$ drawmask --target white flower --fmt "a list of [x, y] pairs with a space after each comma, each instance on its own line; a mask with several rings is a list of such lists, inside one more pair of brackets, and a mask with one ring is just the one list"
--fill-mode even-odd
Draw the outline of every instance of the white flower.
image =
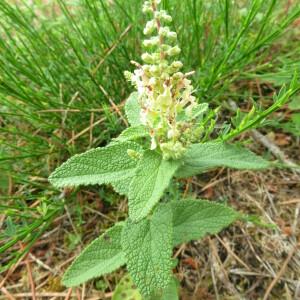
[[160, 106], [164, 108], [171, 105], [173, 98], [172, 100], [171, 88], [169, 87], [165, 87], [163, 94], [159, 95], [157, 98], [156, 103]]
[[150, 35], [156, 28], [155, 20], [150, 20], [152, 21], [148, 21], [146, 24], [146, 26], [144, 30], [144, 34], [146, 35]]
[[155, 77], [151, 77], [153, 78], [150, 78], [149, 83], [152, 87], [153, 86], [157, 83], [157, 79]]
[[180, 54], [181, 50], [178, 46], [175, 46], [173, 47], [167, 51], [167, 54], [170, 56], [175, 56], [179, 54]]
[[125, 76], [137, 88], [139, 102], [141, 106], [140, 117], [141, 123], [146, 126], [151, 134], [151, 150], [158, 148], [162, 152], [164, 159], [176, 159], [182, 156], [185, 150], [193, 138], [194, 119], [188, 119], [196, 103], [195, 97], [192, 95], [193, 87], [190, 80], [188, 80], [186, 75], [178, 71], [183, 67], [183, 63], [179, 60], [173, 60], [172, 57], [180, 54], [181, 50], [176, 44], [177, 36], [176, 32], [171, 31], [167, 25], [173, 20], [166, 11], [157, 9], [161, 0], [151, 0], [144, 3], [143, 11], [152, 14], [152, 20], [148, 21], [143, 33], [149, 36], [142, 44], [147, 48], [147, 52], [142, 54], [142, 60], [146, 63], [142, 66], [137, 64], [137, 69], [134, 73], [126, 72]]
[[161, 27], [159, 30], [159, 34], [161, 37], [165, 37], [169, 35], [168, 34], [170, 33], [170, 31], [169, 27]]
[[147, 125], [147, 111], [144, 109], [143, 108], [140, 112], [140, 120], [143, 125]]
[[147, 53], [143, 53], [141, 57], [143, 61], [150, 64], [153, 63], [153, 56], [151, 54]]
[[170, 32], [167, 34], [167, 38], [169, 38], [171, 40], [176, 40], [177, 38], [177, 33], [175, 32]]
[[151, 145], [150, 149], [153, 150], [157, 148], [157, 143], [154, 136], [153, 138], [152, 136], [151, 141]]
[[142, 9], [143, 13], [149, 13], [153, 11], [152, 8], [151, 3], [149, 1], [145, 1], [145, 2]]
[[171, 66], [175, 68], [175, 69], [179, 69], [183, 67], [183, 63], [180, 61], [174, 61]]

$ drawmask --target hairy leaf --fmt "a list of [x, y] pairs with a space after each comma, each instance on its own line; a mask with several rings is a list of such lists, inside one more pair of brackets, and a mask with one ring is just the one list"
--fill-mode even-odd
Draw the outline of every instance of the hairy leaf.
[[129, 187], [134, 176], [134, 174], [131, 176], [129, 176], [124, 179], [118, 180], [114, 182], [111, 184], [114, 189], [118, 194], [127, 196], [128, 198], [129, 188]]
[[183, 158], [183, 164], [177, 172], [177, 177], [181, 178], [193, 176], [209, 169], [222, 166], [238, 169], [263, 169], [269, 167], [270, 163], [247, 149], [240, 146], [222, 143], [223, 142], [208, 142], [201, 144], [194, 144], [189, 147]]
[[141, 146], [132, 142], [125, 142], [111, 145], [104, 148], [98, 148], [90, 150], [82, 154], [76, 155], [72, 157], [53, 172], [49, 178], [49, 180], [55, 187], [73, 186], [94, 184], [113, 183], [134, 175], [137, 162], [127, 154], [127, 150], [130, 149], [137, 151], [141, 151]]
[[200, 103], [202, 104], [198, 104], [192, 109], [191, 116], [190, 118], [192, 119], [196, 119], [201, 117], [208, 111], [209, 107], [207, 103]]
[[93, 241], [75, 260], [65, 273], [63, 279], [63, 284], [69, 287], [78, 285], [88, 280], [111, 272], [118, 268], [126, 263], [124, 255], [122, 251], [121, 242], [121, 235], [123, 224], [118, 223], [107, 231], [101, 236]]
[[193, 240], [199, 240], [207, 234], [215, 234], [222, 230], [240, 217], [240, 214], [229, 207], [224, 205], [204, 200], [195, 200], [190, 199], [173, 202], [171, 202], [173, 215], [174, 245], [176, 245]]
[[125, 111], [127, 118], [129, 122], [132, 126], [136, 126], [141, 125], [140, 114], [141, 108], [138, 102], [138, 94], [137, 92], [133, 92], [129, 97], [126, 102], [125, 107]]
[[173, 234], [172, 227], [172, 211], [169, 205], [160, 205], [155, 211], [150, 219], [144, 219], [139, 222], [135, 223], [129, 219], [127, 221], [122, 232], [122, 245], [125, 255], [127, 263], [127, 267], [130, 274], [135, 283], [143, 295], [149, 295], [155, 291], [161, 291], [167, 287], [171, 279], [171, 271], [172, 261], [171, 257], [172, 251]]
[[146, 150], [143, 155], [137, 166], [134, 178], [131, 182], [129, 192], [129, 216], [134, 221], [138, 221], [146, 216], [160, 199], [162, 196], [164, 191], [168, 186], [180, 163], [180, 161], [164, 160], [161, 155], [154, 151]]
[[113, 140], [113, 143], [118, 142], [123, 142], [130, 141], [145, 137], [149, 136], [149, 134], [145, 126], [143, 125], [139, 125], [137, 126], [129, 127], [122, 132], [118, 137]]

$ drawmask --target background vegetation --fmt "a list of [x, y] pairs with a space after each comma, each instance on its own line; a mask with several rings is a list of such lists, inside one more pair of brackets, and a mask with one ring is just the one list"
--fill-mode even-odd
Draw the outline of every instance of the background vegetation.
[[[60, 284], [61, 274], [77, 252], [115, 220], [122, 219], [126, 213], [126, 201], [113, 193], [113, 189], [92, 187], [78, 190], [57, 191], [48, 184], [47, 176], [59, 165], [73, 154], [106, 144], [126, 126], [122, 106], [131, 89], [123, 75], [124, 70], [133, 69], [130, 60], [140, 61], [142, 33], [145, 20], [141, 12], [142, 0], [99, 0], [15, 1], [1, 0], [0, 5], [0, 260], [0, 284], [4, 297], [30, 297], [31, 293], [67, 297], [68, 293]], [[178, 183], [178, 188], [188, 193], [195, 193], [204, 198], [226, 201], [243, 211], [263, 216], [264, 221], [276, 224], [278, 229], [261, 228], [257, 231], [241, 223], [219, 236], [210, 238], [201, 243], [191, 243], [174, 254], [182, 261], [176, 271], [183, 287], [183, 297], [199, 299], [238, 299], [242, 295], [249, 299], [271, 295], [269, 299], [293, 299], [299, 293], [300, 255], [296, 245], [299, 238], [299, 176], [293, 168], [256, 174], [218, 170], [211, 172], [209, 178], [196, 178]], [[178, 34], [186, 71], [195, 70], [193, 81], [199, 101], [208, 101], [212, 107], [221, 106], [220, 119], [229, 121], [235, 104], [246, 113], [254, 103], [259, 107], [266, 107], [273, 103], [272, 96], [283, 84], [289, 84], [295, 72], [300, 73], [300, 6], [299, 1], [256, 0], [246, 1], [163, 0], [164, 5], [174, 18], [173, 26]], [[271, 146], [279, 146], [289, 158], [299, 164], [300, 99], [298, 94], [267, 122], [261, 132], [270, 144], [257, 144], [257, 135], [247, 135], [249, 147], [272, 159], [277, 158]], [[79, 292], [87, 298], [93, 295], [109, 296], [125, 270], [121, 270], [118, 274], [98, 280], [73, 292], [74, 298]], [[280, 273], [282, 265], [288, 259], [285, 269]], [[274, 253], [273, 248], [279, 251], [278, 257]], [[282, 167], [286, 167], [286, 161], [282, 162]]]

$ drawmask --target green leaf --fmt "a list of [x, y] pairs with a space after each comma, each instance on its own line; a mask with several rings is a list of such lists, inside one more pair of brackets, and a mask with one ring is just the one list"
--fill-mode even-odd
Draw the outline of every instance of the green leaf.
[[198, 119], [198, 120], [203, 118], [204, 114], [208, 111], [209, 107], [207, 103], [200, 103], [202, 104], [198, 104], [187, 114], [185, 110], [182, 110], [182, 111], [178, 113], [177, 118], [178, 121], [188, 121], [186, 122], [193, 120]]
[[179, 300], [178, 290], [179, 286], [178, 280], [173, 276], [168, 286], [163, 290], [161, 294], [158, 294], [156, 293], [150, 296], [147, 300]]
[[73, 186], [94, 184], [113, 183], [134, 175], [137, 162], [127, 154], [127, 150], [130, 149], [137, 151], [142, 151], [141, 146], [132, 142], [125, 142], [111, 145], [104, 148], [98, 148], [90, 150], [82, 154], [76, 155], [72, 157], [53, 172], [49, 178], [49, 180], [55, 187]]
[[206, 103], [200, 103], [202, 104], [197, 104], [192, 110], [190, 119], [196, 119], [202, 117], [203, 117], [204, 114], [208, 111], [209, 107], [210, 106]]
[[177, 177], [182, 178], [193, 176], [209, 169], [223, 166], [236, 169], [264, 169], [269, 167], [270, 163], [247, 149], [240, 146], [222, 143], [223, 142], [208, 142], [201, 144], [194, 144], [189, 147], [183, 158], [183, 164], [177, 172]]
[[127, 268], [133, 280], [143, 295], [149, 295], [155, 291], [161, 291], [169, 285], [171, 277], [172, 258], [171, 260], [173, 238], [172, 215], [171, 207], [168, 205], [160, 205], [155, 211], [151, 218], [142, 220], [136, 223], [129, 219], [127, 221], [122, 232], [122, 245], [125, 255], [127, 263]]
[[291, 116], [289, 121], [278, 125], [285, 131], [290, 133], [296, 136], [300, 136], [300, 113], [293, 113]]
[[137, 221], [145, 217], [157, 203], [162, 196], [164, 191], [168, 186], [173, 176], [180, 164], [180, 161], [168, 160], [164, 160], [160, 154], [154, 151], [146, 150], [143, 155], [137, 166], [134, 178], [131, 182], [129, 190], [129, 216], [133, 221]]
[[140, 114], [141, 108], [138, 102], [138, 94], [137, 92], [133, 92], [129, 97], [126, 102], [125, 107], [125, 113], [129, 122], [132, 126], [137, 126], [142, 124], [140, 118]]
[[141, 295], [137, 288], [135, 286], [130, 276], [131, 275], [125, 275], [118, 284], [113, 294], [112, 299], [113, 300], [143, 300]]
[[6, 235], [8, 237], [14, 237], [16, 235], [17, 231], [17, 227], [14, 223], [11, 217], [12, 216], [8, 216], [5, 221], [5, 223], [6, 227], [4, 231], [4, 235]]
[[192, 240], [199, 240], [207, 234], [215, 234], [222, 230], [240, 217], [240, 214], [228, 206], [204, 200], [195, 200], [190, 199], [173, 202], [171, 202], [173, 216], [174, 246]]
[[289, 109], [294, 110], [299, 110], [300, 108], [300, 95], [295, 95], [295, 96], [291, 102], [289, 104]]
[[130, 275], [125, 275], [118, 284], [113, 294], [112, 299], [113, 300], [169, 300], [177, 300], [179, 299], [178, 294], [178, 289], [179, 285], [177, 280], [174, 276], [170, 282], [166, 289], [165, 289], [159, 294], [155, 293], [150, 295], [150, 296], [142, 298], [141, 294], [137, 288], [134, 284]]
[[92, 242], [75, 260], [65, 273], [63, 279], [63, 284], [68, 287], [76, 286], [91, 279], [111, 272], [118, 268], [126, 263], [124, 255], [122, 251], [121, 242], [121, 235], [123, 224], [118, 223]]
[[128, 198], [129, 188], [129, 187], [134, 176], [135, 175], [128, 177], [127, 177], [124, 179], [119, 180], [112, 183], [111, 184], [114, 189], [118, 194], [127, 196]]
[[149, 134], [145, 126], [143, 125], [137, 125], [139, 126], [129, 127], [122, 132], [117, 138], [113, 139], [113, 142], [111, 143], [119, 142], [123, 142], [130, 141], [145, 137], [149, 136]]

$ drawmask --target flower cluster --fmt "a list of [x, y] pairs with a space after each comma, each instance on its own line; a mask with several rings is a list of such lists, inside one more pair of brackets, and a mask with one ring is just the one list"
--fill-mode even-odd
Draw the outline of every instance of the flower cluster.
[[138, 92], [138, 98], [141, 109], [141, 121], [149, 130], [151, 137], [151, 149], [159, 148], [162, 152], [165, 159], [177, 159], [181, 157], [185, 151], [186, 147], [196, 139], [200, 134], [201, 128], [197, 125], [196, 118], [194, 118], [197, 107], [196, 99], [193, 95], [193, 86], [188, 78], [193, 72], [184, 74], [181, 70], [184, 64], [175, 58], [180, 54], [181, 50], [177, 44], [177, 34], [170, 30], [169, 26], [173, 19], [165, 10], [159, 9], [160, 0], [150, 0], [144, 2], [143, 11], [146, 14], [150, 14], [152, 19], [147, 22], [144, 31], [146, 38], [143, 43], [146, 52], [142, 54], [143, 65], [136, 63], [137, 68], [133, 73], [126, 71], [125, 76], [136, 88]]

